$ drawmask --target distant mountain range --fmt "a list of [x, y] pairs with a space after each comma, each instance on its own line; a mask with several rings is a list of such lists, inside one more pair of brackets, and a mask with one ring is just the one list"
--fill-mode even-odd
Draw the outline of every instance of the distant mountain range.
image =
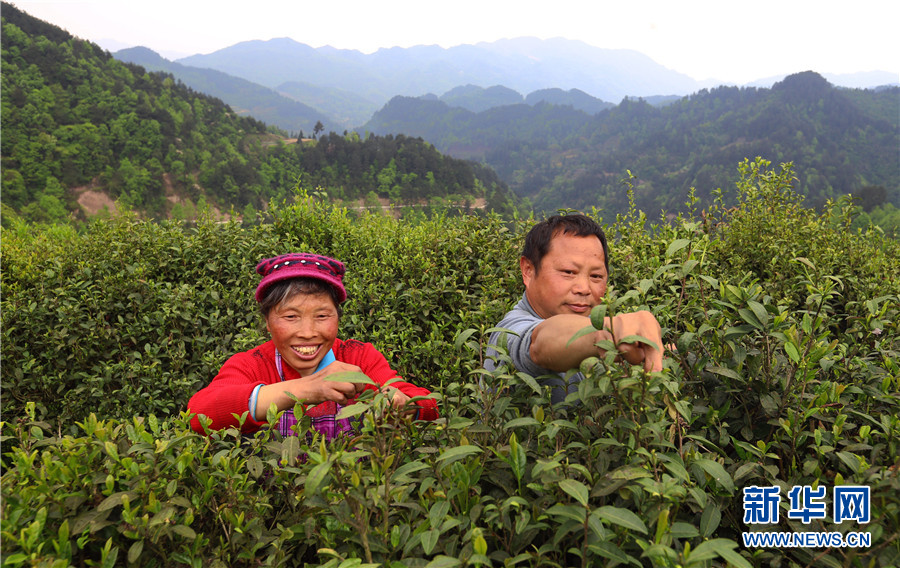
[[[445, 48], [430, 46], [382, 49], [371, 54], [328, 47], [314, 48], [287, 38], [242, 42], [210, 54], [190, 56], [171, 62], [145, 50], [122, 50], [113, 54], [118, 58], [168, 72], [192, 87], [223, 99], [235, 109], [290, 131], [300, 128], [308, 130], [320, 119], [327, 129], [339, 131], [361, 126], [394, 96], [438, 98], [448, 104], [477, 112], [506, 104], [547, 102], [570, 105], [592, 115], [627, 98], [643, 98], [652, 104], [665, 103], [716, 85], [696, 80], [662, 66], [640, 52], [597, 48], [578, 41], [559, 38], [544, 40], [526, 37]], [[896, 75], [885, 71], [844, 75], [824, 75], [833, 85], [857, 88], [900, 83]], [[252, 91], [247, 84], [228, 85], [223, 77], [200, 73], [198, 69], [214, 70], [262, 86], [266, 91]], [[769, 87], [784, 77], [763, 78], [749, 86]], [[282, 108], [297, 119], [280, 118]], [[313, 108], [291, 107], [289, 100]]]
[[371, 54], [325, 47], [316, 49], [287, 38], [265, 41], [252, 41], [240, 43], [207, 55], [196, 55], [177, 60], [181, 64], [216, 69], [276, 89], [285, 82], [296, 81], [353, 92], [381, 106], [395, 95], [418, 96], [428, 93], [443, 93], [461, 85], [473, 84], [484, 87], [501, 85], [522, 93], [548, 88], [579, 89], [602, 100], [617, 101], [628, 95], [688, 94], [698, 88], [697, 82], [687, 76], [665, 68], [644, 55], [634, 51], [601, 49], [574, 40], [522, 38], [444, 48], [434, 46], [382, 49]]
[[[148, 48], [137, 47], [119, 50], [113, 55], [119, 60], [140, 65], [149, 71], [167, 72], [194, 90], [220, 98], [241, 115], [247, 115], [291, 133], [311, 133], [316, 123], [321, 122], [326, 130], [340, 131], [347, 130], [349, 125], [366, 123], [380, 107], [371, 101], [339, 89], [323, 88], [303, 82], [293, 81], [280, 85], [277, 91], [238, 77], [213, 69], [194, 67], [167, 60]], [[430, 93], [420, 96], [425, 100], [439, 100], [450, 106], [477, 112], [496, 107], [517, 104], [535, 105], [542, 102], [558, 105], [567, 105], [592, 115], [615, 106], [615, 104], [597, 99], [578, 89], [565, 90], [557, 88], [537, 90], [525, 96], [509, 88], [498, 85], [486, 88], [470, 84], [453, 88], [440, 96]], [[648, 97], [650, 104], [665, 104], [681, 97]]]

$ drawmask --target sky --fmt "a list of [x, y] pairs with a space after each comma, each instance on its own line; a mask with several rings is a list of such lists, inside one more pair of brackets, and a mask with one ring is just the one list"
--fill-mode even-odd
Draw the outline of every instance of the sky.
[[666, 67], [701, 81], [714, 80], [736, 84], [808, 70], [829, 74], [877, 71], [895, 72], [900, 82], [900, 53], [893, 0], [860, 0], [850, 3], [797, 0], [686, 0], [679, 2], [668, 0], [444, 0], [138, 0], [8, 0], [22, 10], [112, 51], [137, 45], [147, 47], [172, 60], [197, 53], [209, 53], [245, 41], [286, 37], [313, 47], [329, 46], [371, 53], [380, 48], [437, 45], [445, 47], [526, 36], [547, 39], [557, 37], [580, 40], [597, 48], [637, 50]]

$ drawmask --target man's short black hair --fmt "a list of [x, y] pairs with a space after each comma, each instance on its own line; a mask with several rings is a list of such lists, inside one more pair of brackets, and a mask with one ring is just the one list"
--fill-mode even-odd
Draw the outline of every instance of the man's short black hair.
[[600, 241], [604, 254], [604, 260], [607, 272], [609, 274], [609, 257], [607, 239], [600, 225], [586, 215], [580, 214], [569, 214], [565, 215], [554, 215], [535, 225], [526, 236], [522, 256], [529, 260], [535, 268], [535, 272], [539, 271], [542, 259], [547, 254], [552, 238], [559, 234], [567, 234], [578, 237], [596, 236]]

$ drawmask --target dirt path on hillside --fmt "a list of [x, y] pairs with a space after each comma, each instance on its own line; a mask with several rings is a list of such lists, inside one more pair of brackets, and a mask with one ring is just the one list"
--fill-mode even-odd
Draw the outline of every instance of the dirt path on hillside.
[[93, 217], [105, 211], [114, 216], [118, 213], [115, 201], [111, 199], [107, 193], [99, 190], [99, 186], [95, 179], [90, 185], [76, 187], [71, 190], [76, 196], [76, 201], [82, 208], [88, 217]]

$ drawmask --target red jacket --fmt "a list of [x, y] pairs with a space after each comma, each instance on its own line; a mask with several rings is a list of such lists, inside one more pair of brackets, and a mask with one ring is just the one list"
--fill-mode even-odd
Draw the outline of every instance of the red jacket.
[[[194, 395], [188, 403], [188, 410], [197, 415], [202, 414], [212, 419], [211, 429], [221, 429], [239, 425], [234, 415], [239, 416], [248, 411], [249, 399], [254, 388], [260, 384], [272, 384], [280, 381], [275, 361], [275, 348], [273, 342], [269, 341], [256, 348], [234, 355], [226, 361], [215, 378], [209, 384]], [[399, 376], [389, 365], [384, 356], [371, 344], [358, 341], [336, 339], [332, 349], [336, 360], [357, 366], [379, 386]], [[417, 401], [420, 419], [433, 420], [438, 418], [437, 404], [433, 399]], [[430, 395], [430, 391], [407, 382], [395, 381], [390, 385], [410, 397]], [[248, 416], [242, 428], [243, 432], [254, 432], [265, 424]], [[300, 374], [288, 365], [282, 365], [286, 380], [299, 378]], [[204, 433], [199, 421], [195, 415], [191, 420], [192, 428], [199, 433]], [[367, 389], [375, 390], [375, 386], [367, 385]]]

